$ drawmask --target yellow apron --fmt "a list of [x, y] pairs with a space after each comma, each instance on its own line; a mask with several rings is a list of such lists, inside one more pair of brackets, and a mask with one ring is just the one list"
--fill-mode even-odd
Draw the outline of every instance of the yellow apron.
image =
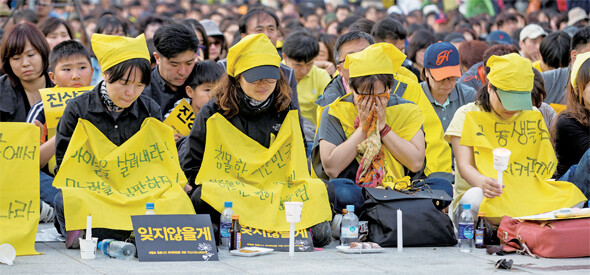
[[144, 215], [146, 202], [154, 202], [156, 214], [195, 214], [191, 201], [183, 190], [187, 181], [180, 167], [175, 144], [171, 128], [154, 118], [147, 118], [143, 122], [139, 131], [119, 147], [115, 145], [87, 120], [79, 119], [64, 157], [59, 171], [53, 182], [54, 186], [62, 189], [67, 230], [86, 229], [86, 216], [92, 215], [93, 227], [123, 230], [133, 230], [130, 215]]
[[542, 114], [537, 111], [523, 111], [505, 121], [492, 112], [472, 111], [467, 113], [461, 137], [461, 145], [473, 147], [475, 164], [479, 172], [485, 176], [497, 179], [497, 172], [494, 168], [492, 150], [499, 147], [508, 148], [511, 152], [508, 168], [503, 175], [503, 183], [505, 187], [501, 196], [490, 199], [486, 197], [482, 202], [479, 210], [489, 217], [501, 217], [505, 215], [513, 217], [538, 214], [566, 207], [570, 207], [587, 199], [580, 190], [570, 182], [554, 181], [547, 181], [553, 174], [557, 165], [557, 161]]
[[39, 152], [39, 128], [33, 124], [14, 122], [0, 122], [0, 244], [9, 243], [14, 247], [18, 256], [39, 254], [34, 247], [37, 230], [40, 217]]
[[301, 222], [296, 224], [297, 231], [331, 219], [331, 213], [325, 184], [320, 180], [311, 178], [308, 170], [297, 111], [292, 109], [287, 115], [277, 135], [271, 143], [269, 148], [266, 148], [240, 131], [218, 112], [207, 120], [206, 146], [201, 167], [194, 184], [202, 184], [202, 199], [218, 211], [223, 211], [225, 201], [233, 201], [234, 212], [240, 216], [240, 223], [249, 227], [271, 231], [289, 231], [289, 225], [286, 221], [284, 202], [291, 201], [304, 201], [301, 217]]
[[[390, 126], [392, 131], [404, 139], [409, 141], [420, 129], [424, 120], [418, 107], [412, 103], [405, 103], [386, 107], [386, 123]], [[329, 106], [328, 113], [333, 116], [339, 119], [347, 138], [351, 136], [355, 131], [354, 122], [358, 114], [357, 107], [351, 102], [345, 100], [350, 97], [352, 100], [352, 94], [347, 94], [337, 100]], [[398, 189], [405, 189], [408, 185], [410, 181], [409, 177], [405, 175], [404, 166], [395, 159], [388, 150], [384, 150], [385, 156], [385, 175], [383, 181], [383, 185]], [[363, 155], [357, 154], [356, 158], [359, 163]]]

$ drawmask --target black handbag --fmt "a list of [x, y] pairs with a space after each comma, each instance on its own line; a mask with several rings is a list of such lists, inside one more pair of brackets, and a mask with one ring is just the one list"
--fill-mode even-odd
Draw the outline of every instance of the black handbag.
[[403, 246], [452, 246], [457, 244], [454, 228], [450, 218], [434, 205], [453, 200], [448, 194], [441, 190], [432, 190], [426, 187], [418, 189], [413, 192], [402, 192], [390, 189], [368, 188], [363, 188], [363, 193], [365, 200], [360, 219], [368, 221], [369, 232], [368, 239], [384, 247], [397, 247], [397, 210], [402, 209]]

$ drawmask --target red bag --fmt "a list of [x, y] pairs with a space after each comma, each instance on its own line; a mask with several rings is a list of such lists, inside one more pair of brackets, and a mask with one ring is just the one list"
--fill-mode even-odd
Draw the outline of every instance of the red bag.
[[511, 245], [510, 239], [519, 239], [532, 253], [543, 257], [552, 258], [560, 258], [581, 257], [590, 256], [590, 218], [544, 221], [518, 220], [504, 215], [497, 232], [498, 237], [503, 244]]

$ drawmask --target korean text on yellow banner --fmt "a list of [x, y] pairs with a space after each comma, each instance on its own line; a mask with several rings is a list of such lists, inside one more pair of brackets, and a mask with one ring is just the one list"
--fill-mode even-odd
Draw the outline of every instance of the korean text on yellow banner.
[[39, 218], [40, 201], [39, 168], [39, 128], [33, 124], [9, 122], [1, 122], [0, 127], [0, 244], [9, 243], [15, 248], [17, 255], [38, 255], [34, 247]]
[[475, 164], [479, 172], [485, 176], [497, 179], [497, 172], [494, 168], [492, 150], [500, 147], [509, 149], [511, 153], [507, 170], [503, 173], [503, 191], [500, 196], [493, 198], [484, 198], [479, 209], [489, 217], [501, 217], [505, 215], [516, 217], [538, 214], [572, 206], [586, 199], [579, 189], [569, 182], [557, 181], [547, 181], [554, 173], [557, 165], [557, 161], [542, 114], [537, 111], [523, 111], [506, 120], [499, 118], [494, 112], [472, 111], [467, 113], [461, 138], [461, 144], [473, 147]]
[[194, 112], [191, 106], [186, 99], [182, 99], [176, 107], [172, 111], [164, 121], [164, 123], [168, 125], [172, 128], [174, 132], [180, 134], [184, 136], [188, 136], [191, 130], [195, 116]]
[[[55, 129], [65, 109], [66, 104], [72, 99], [89, 91], [93, 89], [93, 87], [82, 87], [78, 88], [68, 87], [57, 87], [41, 89], [39, 90], [42, 98], [43, 104], [46, 119], [47, 129]], [[52, 136], [47, 137], [51, 138]]]
[[139, 131], [119, 147], [110, 142], [95, 126], [88, 121], [80, 119], [74, 132], [57, 176], [54, 181], [54, 186], [62, 189], [67, 231], [86, 228], [86, 218], [89, 214], [93, 216], [93, 227], [123, 230], [133, 230], [130, 215], [142, 215], [145, 211], [146, 202], [154, 202], [157, 214], [195, 214], [193, 206], [183, 189], [187, 181], [180, 167], [172, 132], [170, 128], [154, 118], [146, 118]]
[[303, 201], [301, 222], [296, 224], [297, 231], [331, 219], [331, 213], [325, 184], [320, 180], [311, 178], [307, 168], [305, 152], [297, 111], [293, 109], [286, 117], [276, 137], [268, 149], [244, 134], [218, 113], [207, 119], [207, 130], [206, 145], [202, 165], [195, 180], [195, 184], [202, 184], [202, 199], [221, 213], [224, 207], [224, 201], [233, 201], [235, 213], [240, 215], [240, 224], [254, 228], [275, 231], [286, 231], [290, 228], [285, 216], [284, 201]]

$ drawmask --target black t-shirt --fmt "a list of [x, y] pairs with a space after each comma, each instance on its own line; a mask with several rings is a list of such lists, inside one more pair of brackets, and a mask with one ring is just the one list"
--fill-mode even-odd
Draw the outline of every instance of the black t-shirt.
[[576, 119], [572, 118], [566, 114], [559, 116], [556, 125], [556, 136], [555, 149], [558, 161], [555, 177], [558, 178], [562, 176], [571, 166], [578, 163], [583, 155], [590, 147], [590, 127], [584, 126], [578, 121]]

